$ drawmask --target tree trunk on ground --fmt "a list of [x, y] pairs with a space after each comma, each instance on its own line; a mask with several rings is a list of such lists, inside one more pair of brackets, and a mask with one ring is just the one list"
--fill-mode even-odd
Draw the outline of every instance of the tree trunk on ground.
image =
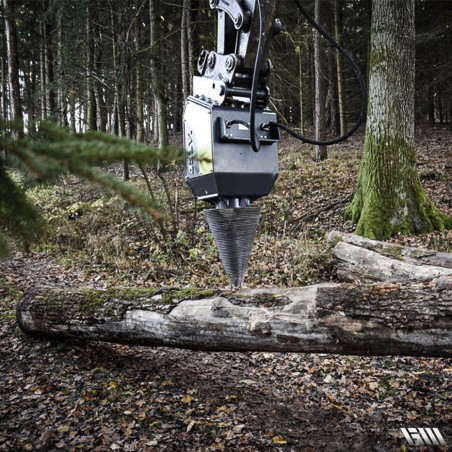
[[372, 16], [369, 95], [369, 102], [363, 162], [355, 195], [347, 214], [357, 225], [356, 234], [383, 240], [398, 233], [424, 232], [452, 227], [452, 220], [438, 210], [427, 197], [421, 186], [416, 168], [414, 137], [415, 52], [414, 0], [373, 0]]
[[425, 283], [360, 285], [342, 284], [326, 284], [296, 289], [268, 289], [242, 290], [238, 292], [206, 291], [190, 295], [182, 291], [173, 294], [146, 289], [80, 290], [67, 290], [43, 288], [27, 294], [20, 303], [17, 312], [19, 324], [27, 333], [64, 338], [77, 338], [143, 345], [177, 347], [204, 350], [304, 352], [373, 355], [439, 356], [452, 357], [452, 277], [443, 277], [431, 282]]
[[[452, 256], [443, 252], [440, 261], [434, 259], [435, 266], [425, 265], [423, 260], [439, 255], [365, 240], [352, 235], [334, 233], [329, 239], [337, 244], [333, 252], [338, 260], [339, 273], [360, 284], [336, 283], [289, 289], [259, 289], [234, 291], [185, 289], [180, 290], [124, 289], [97, 290], [93, 289], [63, 289], [39, 288], [25, 295], [17, 307], [18, 321], [23, 330], [31, 334], [68, 338], [76, 338], [155, 346], [166, 346], [205, 350], [302, 352], [370, 355], [396, 355], [452, 357]], [[384, 256], [370, 249], [378, 249], [387, 256], [393, 253], [398, 260]], [[446, 263], [450, 268], [438, 267], [439, 261]], [[378, 278], [395, 282], [375, 283]], [[365, 266], [367, 270], [355, 270]]]
[[[336, 246], [339, 242], [343, 242], [373, 251], [382, 255], [393, 259], [397, 261], [405, 262], [419, 266], [424, 265], [442, 267], [446, 269], [452, 269], [452, 253], [438, 252], [426, 249], [407, 247], [401, 245], [373, 240], [361, 237], [354, 234], [350, 234], [333, 231], [329, 234], [328, 239], [329, 243]], [[385, 281], [385, 277], [380, 280]]]
[[333, 256], [335, 257], [338, 276], [341, 280], [359, 283], [366, 283], [378, 281], [384, 281], [388, 283], [393, 283], [409, 281], [429, 281], [436, 277], [447, 276], [452, 277], [452, 254], [444, 253], [434, 253], [424, 250], [403, 247], [365, 239], [351, 234], [330, 235], [330, 240], [334, 243], [339, 240], [333, 251]]

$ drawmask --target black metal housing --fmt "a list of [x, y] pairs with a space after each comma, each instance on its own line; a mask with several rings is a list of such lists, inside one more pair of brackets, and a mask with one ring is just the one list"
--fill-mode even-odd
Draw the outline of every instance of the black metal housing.
[[197, 199], [210, 201], [214, 204], [225, 198], [246, 198], [252, 200], [269, 194], [278, 176], [278, 158], [277, 143], [279, 139], [279, 129], [265, 126], [272, 121], [276, 122], [276, 115], [268, 109], [256, 110], [256, 122], [261, 148], [259, 152], [254, 152], [250, 143], [250, 132], [247, 126], [250, 114], [249, 107], [233, 107], [213, 104], [210, 100], [199, 97], [191, 96], [186, 101], [184, 116], [184, 145], [186, 156], [186, 182]]

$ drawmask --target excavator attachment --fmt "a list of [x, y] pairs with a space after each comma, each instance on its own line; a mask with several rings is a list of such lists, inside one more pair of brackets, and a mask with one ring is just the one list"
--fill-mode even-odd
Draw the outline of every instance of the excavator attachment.
[[210, 7], [218, 12], [218, 31], [216, 51], [203, 50], [198, 60], [198, 75], [193, 78], [193, 94], [186, 99], [183, 122], [186, 170], [185, 175], [186, 182], [197, 199], [210, 203], [214, 208], [205, 211], [205, 216], [218, 248], [220, 256], [232, 287], [240, 287], [243, 283], [260, 216], [260, 209], [250, 206], [253, 201], [270, 193], [278, 176], [278, 153], [279, 129], [272, 125], [276, 120], [276, 115], [267, 107], [270, 95], [267, 82], [271, 69], [271, 62], [265, 59], [272, 37], [280, 31], [280, 22], [274, 18], [278, 0], [210, 0]]

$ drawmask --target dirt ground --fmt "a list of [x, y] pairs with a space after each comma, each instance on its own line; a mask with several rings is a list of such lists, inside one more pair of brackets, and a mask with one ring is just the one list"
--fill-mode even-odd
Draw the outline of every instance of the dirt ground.
[[[62, 450], [123, 451], [366, 451], [450, 450], [452, 444], [452, 361], [447, 359], [396, 357], [366, 357], [307, 354], [248, 353], [210, 353], [173, 349], [134, 347], [102, 343], [64, 342], [26, 337], [19, 331], [14, 318], [14, 305], [24, 292], [36, 285], [103, 287], [103, 283], [96, 273], [68, 266], [47, 252], [24, 254], [18, 251], [10, 260], [0, 262], [0, 451]], [[452, 211], [452, 132], [432, 130], [418, 136], [419, 149], [418, 164], [427, 192], [443, 210]], [[333, 205], [335, 197], [346, 199], [350, 192], [324, 194], [320, 188], [311, 186], [310, 190], [318, 195], [313, 201], [290, 206], [303, 221], [308, 235], [317, 228], [350, 230], [350, 225], [341, 219], [342, 204]], [[409, 447], [400, 429], [412, 427], [438, 428], [449, 446]], [[451, 233], [396, 239], [401, 243], [427, 246], [448, 251], [452, 250]], [[294, 172], [288, 160], [282, 160], [282, 172]], [[286, 190], [280, 187], [275, 194], [275, 200]], [[322, 206], [330, 203], [331, 209], [322, 211]]]

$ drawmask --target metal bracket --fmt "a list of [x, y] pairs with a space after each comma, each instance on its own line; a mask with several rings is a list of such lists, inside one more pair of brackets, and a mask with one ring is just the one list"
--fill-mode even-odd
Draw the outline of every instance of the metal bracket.
[[[203, 50], [198, 59], [198, 71], [201, 76], [212, 82], [206, 83], [198, 83], [194, 94], [202, 96], [220, 104], [246, 104], [250, 102], [250, 96], [253, 79], [253, 74], [259, 40], [259, 19], [257, 0], [209, 0], [211, 9], [216, 9], [218, 13], [217, 51]], [[266, 14], [265, 28], [264, 55], [267, 54], [271, 39], [278, 33], [281, 27], [280, 23], [275, 17], [277, 4], [281, 0], [258, 0], [263, 1]], [[268, 101], [268, 92], [266, 85], [271, 67], [269, 60], [263, 60], [267, 62], [262, 65], [259, 76], [258, 95], [259, 107], [265, 108]], [[207, 89], [204, 93], [198, 90], [202, 89]], [[213, 82], [218, 80], [219, 84]]]
[[198, 71], [201, 76], [211, 79], [215, 79], [231, 83], [234, 78], [235, 74], [241, 63], [240, 59], [234, 54], [225, 55], [212, 51], [211, 52], [204, 50], [201, 54], [198, 60]]
[[211, 79], [205, 77], [193, 76], [193, 95], [203, 100], [208, 101], [213, 104], [217, 103], [221, 105], [223, 103], [226, 96], [226, 86], [224, 82], [219, 80]]
[[228, 1], [224, 0], [210, 0], [210, 8], [219, 10], [225, 12], [231, 19], [233, 23], [236, 30], [242, 30], [246, 31], [249, 29], [251, 18], [251, 13], [245, 10], [237, 0]]

